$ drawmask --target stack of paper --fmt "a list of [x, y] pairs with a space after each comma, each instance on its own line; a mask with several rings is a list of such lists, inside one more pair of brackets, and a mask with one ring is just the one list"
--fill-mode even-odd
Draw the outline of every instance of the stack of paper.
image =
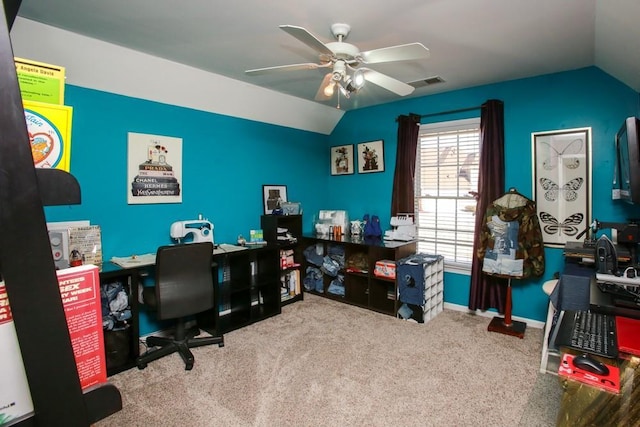
[[134, 255], [126, 257], [112, 257], [110, 261], [124, 268], [130, 268], [143, 266], [147, 265], [151, 265], [155, 264], [156, 254], [154, 253], [147, 253], [149, 254], [138, 255]]

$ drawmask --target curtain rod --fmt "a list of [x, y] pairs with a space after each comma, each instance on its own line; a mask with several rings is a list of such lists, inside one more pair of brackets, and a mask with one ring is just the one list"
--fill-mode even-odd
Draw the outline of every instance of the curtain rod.
[[413, 113], [409, 114], [413, 116], [419, 116], [417, 117], [423, 118], [435, 116], [444, 115], [462, 112], [470, 111], [479, 109], [483, 108], [482, 104], [481, 106], [478, 106], [451, 110], [440, 112], [421, 115]]

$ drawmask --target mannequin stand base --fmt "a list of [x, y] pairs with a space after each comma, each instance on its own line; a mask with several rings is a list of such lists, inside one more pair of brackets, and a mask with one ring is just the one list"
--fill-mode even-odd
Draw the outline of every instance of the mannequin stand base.
[[488, 327], [488, 331], [493, 332], [497, 332], [509, 335], [518, 337], [522, 339], [524, 335], [526, 327], [526, 323], [512, 320], [511, 324], [507, 325], [504, 321], [504, 318], [496, 316], [490, 323]]

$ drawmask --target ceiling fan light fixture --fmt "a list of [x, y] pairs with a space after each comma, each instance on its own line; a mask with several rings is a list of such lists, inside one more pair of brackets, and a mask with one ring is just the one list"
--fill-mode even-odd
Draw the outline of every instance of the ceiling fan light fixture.
[[361, 88], [364, 86], [365, 80], [364, 74], [364, 70], [359, 69], [354, 72], [353, 77], [353, 85], [356, 89], [356, 90]]
[[329, 97], [333, 96], [334, 92], [335, 81], [331, 80], [324, 89], [323, 92], [325, 96]]
[[346, 98], [349, 99], [350, 97], [350, 92], [354, 92], [350, 90], [348, 85], [346, 88], [342, 85], [338, 83], [337, 84], [337, 85], [341, 94]]
[[346, 65], [345, 61], [341, 60], [337, 60], [339, 61], [336, 61], [333, 67], [333, 79], [337, 81], [341, 80], [345, 75], [346, 77]]
[[358, 89], [354, 84], [354, 82], [351, 76], [346, 76], [344, 80], [344, 87], [345, 91], [348, 91], [348, 93], [353, 93], [357, 91]]

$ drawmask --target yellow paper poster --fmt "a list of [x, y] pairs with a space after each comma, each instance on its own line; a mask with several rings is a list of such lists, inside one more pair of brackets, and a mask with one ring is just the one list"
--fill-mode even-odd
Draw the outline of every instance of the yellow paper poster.
[[60, 105], [64, 105], [65, 68], [58, 66], [30, 60], [15, 57], [14, 60], [22, 98], [24, 100], [42, 102]]
[[40, 168], [54, 168], [70, 172], [71, 129], [73, 108], [69, 106], [57, 105], [28, 101], [23, 101], [26, 121], [35, 167]]

